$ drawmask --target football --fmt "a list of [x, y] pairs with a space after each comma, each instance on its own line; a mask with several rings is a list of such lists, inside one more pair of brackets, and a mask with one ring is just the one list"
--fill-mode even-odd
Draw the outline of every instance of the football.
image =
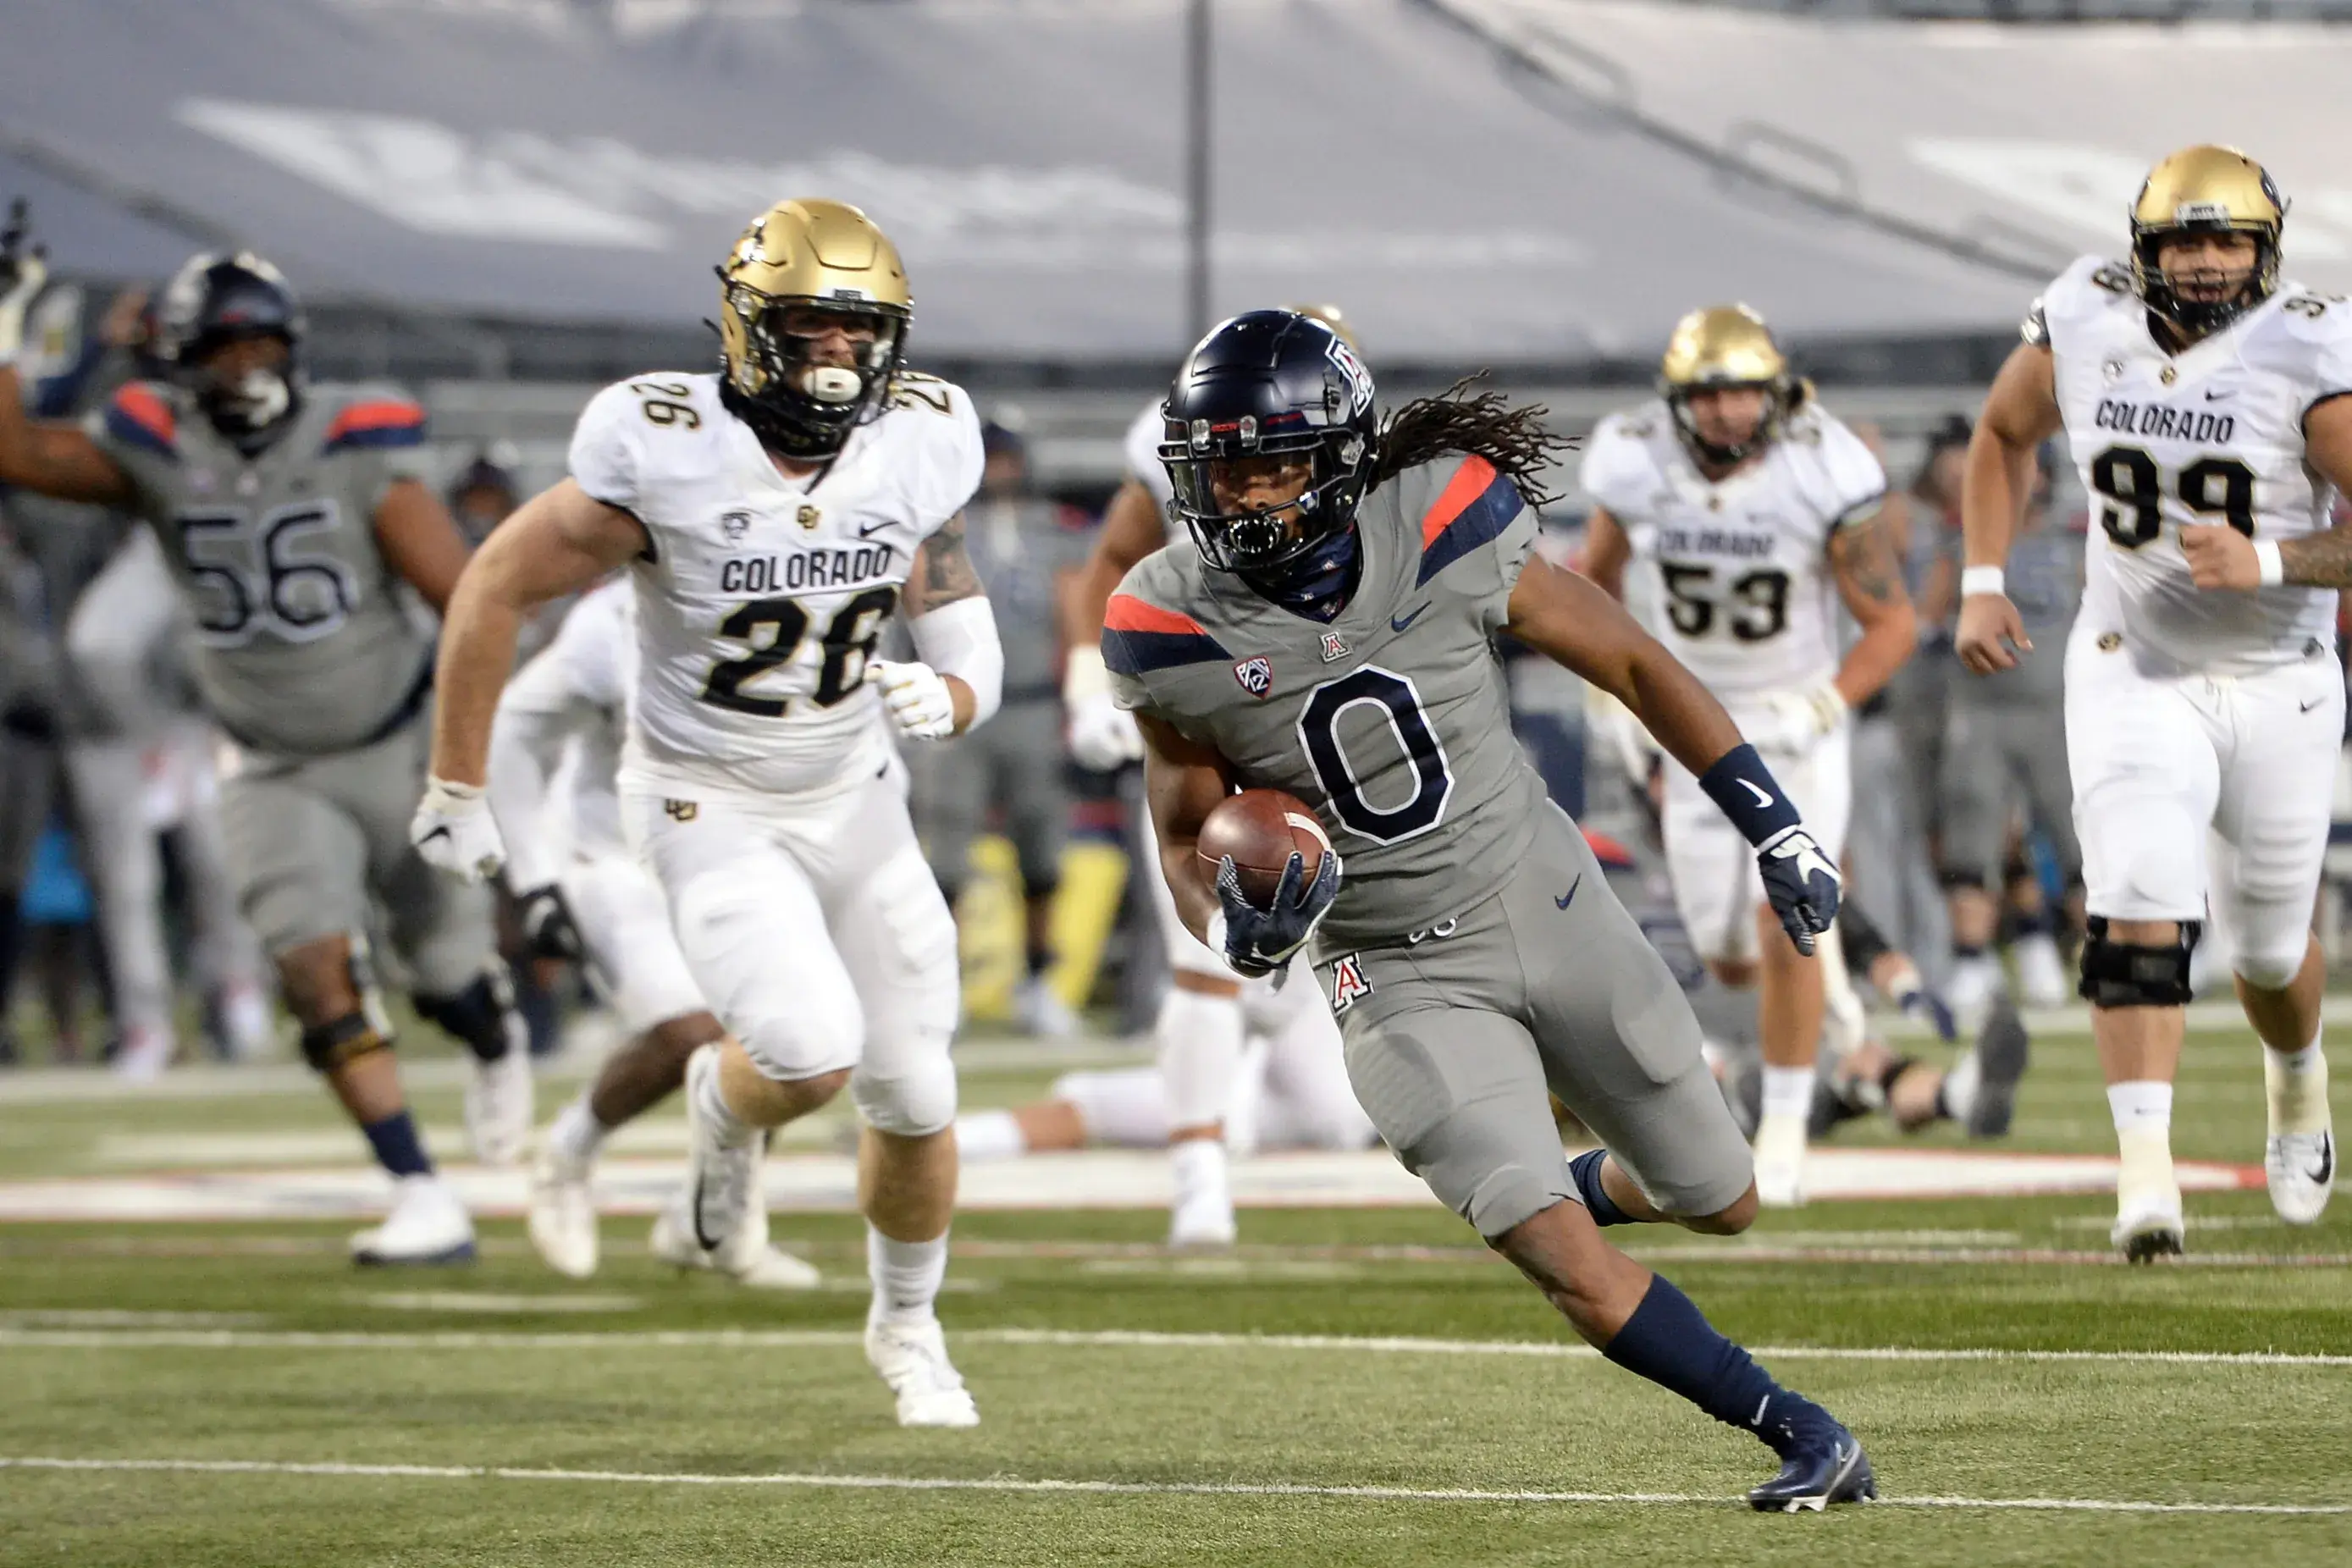
[[1269, 908], [1289, 858], [1295, 852], [1303, 858], [1306, 872], [1311, 878], [1323, 854], [1332, 847], [1317, 818], [1307, 804], [1284, 792], [1269, 789], [1249, 789], [1230, 796], [1211, 811], [1203, 825], [1195, 848], [1213, 882], [1223, 859], [1229, 856], [1235, 861], [1244, 896], [1260, 908]]

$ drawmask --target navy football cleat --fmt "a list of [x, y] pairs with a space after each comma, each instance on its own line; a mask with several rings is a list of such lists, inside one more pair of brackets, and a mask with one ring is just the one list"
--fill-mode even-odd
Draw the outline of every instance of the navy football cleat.
[[1843, 1426], [1832, 1421], [1822, 1430], [1790, 1438], [1782, 1452], [1783, 1467], [1778, 1477], [1748, 1491], [1748, 1500], [1755, 1510], [1771, 1512], [1822, 1511], [1829, 1505], [1870, 1500], [1876, 1497], [1874, 1477], [1869, 1461], [1857, 1439]]

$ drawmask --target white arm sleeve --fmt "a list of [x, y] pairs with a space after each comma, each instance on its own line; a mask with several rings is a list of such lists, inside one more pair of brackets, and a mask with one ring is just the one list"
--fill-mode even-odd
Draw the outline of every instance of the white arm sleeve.
[[507, 876], [518, 893], [553, 882], [561, 868], [551, 821], [551, 785], [571, 737], [605, 721], [609, 704], [618, 696], [605, 668], [613, 663], [598, 622], [609, 619], [606, 600], [593, 596], [576, 606], [552, 644], [524, 666], [503, 692], [493, 728], [488, 760], [488, 798], [508, 847]]
[[989, 600], [978, 595], [947, 603], [907, 623], [919, 659], [941, 675], [953, 675], [966, 684], [974, 694], [975, 707], [969, 729], [977, 727], [1001, 706], [1004, 660]]

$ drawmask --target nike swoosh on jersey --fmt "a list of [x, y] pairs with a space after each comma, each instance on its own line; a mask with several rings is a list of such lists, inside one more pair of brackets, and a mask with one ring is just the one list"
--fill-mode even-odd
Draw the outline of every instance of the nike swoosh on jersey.
[[1580, 873], [1566, 894], [1556, 896], [1555, 901], [1558, 908], [1563, 910], [1570, 906], [1580, 887], [1581, 875]]
[[2299, 712], [2306, 713], [2313, 710], [2323, 702], [2325, 699], [2315, 699], [2309, 702], [2299, 705]]
[[1393, 632], [1402, 633], [1407, 630], [1430, 606], [1432, 602], [1425, 602], [1404, 616], [1391, 617], [1391, 627]]
[[862, 540], [871, 538], [875, 533], [897, 525], [894, 520], [887, 520], [879, 522], [859, 525], [856, 531], [857, 536]]

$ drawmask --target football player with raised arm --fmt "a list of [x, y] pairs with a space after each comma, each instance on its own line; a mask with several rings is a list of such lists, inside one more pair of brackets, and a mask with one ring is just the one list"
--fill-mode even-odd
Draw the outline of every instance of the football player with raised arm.
[[156, 350], [169, 378], [125, 384], [83, 426], [26, 420], [14, 368], [26, 311], [47, 271], [15, 224], [0, 240], [0, 482], [136, 513], [152, 526], [194, 624], [189, 662], [204, 703], [227, 739], [220, 752], [222, 822], [242, 912], [274, 963], [281, 995], [301, 1026], [301, 1051], [364, 1134], [398, 1193], [389, 1217], [352, 1240], [360, 1263], [455, 1262], [474, 1256], [472, 1223], [453, 1192], [438, 1179], [405, 1105], [364, 937], [375, 905], [409, 976], [417, 1010], [466, 1045], [476, 1065], [465, 1108], [477, 1155], [501, 1163], [522, 1154], [532, 1121], [529, 1057], [483, 890], [453, 887], [415, 857], [403, 830], [425, 767], [435, 640], [404, 601], [404, 587], [441, 610], [466, 562], [466, 546], [439, 499], [425, 482], [424, 410], [391, 386], [310, 382], [301, 372], [304, 314], [278, 270], [252, 252], [196, 255], [167, 284], [157, 304]]
[[[2191, 957], [2210, 907], [2236, 937], [2235, 989], [2265, 1049], [2268, 1191], [2282, 1220], [2313, 1224], [2326, 1205], [2336, 1173], [2320, 1026], [2326, 962], [2311, 930], [2343, 734], [2344, 679], [2334, 654], [2338, 591], [2352, 584], [2352, 527], [2331, 524], [2331, 503], [2352, 479], [2352, 304], [2280, 279], [2285, 205], [2263, 167], [2234, 148], [2196, 145], [2154, 166], [2130, 211], [2128, 258], [2080, 258], [2037, 300], [1989, 395], [1969, 447], [1962, 505], [1967, 552], [1956, 651], [1972, 672], [2012, 669], [2023, 657], [2063, 658], [2066, 739], [2088, 913], [2081, 971], [2121, 1154], [2114, 1243], [2136, 1262], [2182, 1251], [2186, 1223], [2168, 1145], [2174, 1078], [2183, 1044]], [[2004, 562], [2032, 488], [2036, 447], [2063, 428], [2095, 511], [2083, 599], [2063, 649], [2036, 652], [2005, 586]], [[2235, 850], [2231, 870], [2208, 867], [2209, 830]]]
[[[505, 855], [482, 793], [492, 722], [521, 619], [532, 607], [625, 566], [635, 587], [639, 668], [619, 778], [624, 832], [662, 888], [690, 977], [730, 1037], [695, 1051], [686, 1080], [692, 1140], [684, 1215], [706, 1251], [724, 1251], [751, 1220], [763, 1135], [849, 1090], [863, 1120], [859, 1184], [873, 1290], [865, 1345], [907, 1426], [971, 1426], [979, 1414], [948, 1354], [935, 1311], [956, 1187], [956, 1075], [948, 1052], [960, 1009], [956, 929], [912, 830], [898, 743], [961, 734], [997, 707], [1003, 665], [992, 618], [964, 545], [963, 509], [982, 477], [982, 429], [962, 390], [904, 368], [912, 299], [895, 247], [856, 207], [812, 198], [782, 202], [751, 222], [720, 266], [722, 364], [714, 374], [656, 373], [606, 387], [580, 416], [570, 475], [501, 522], [457, 584], [442, 647], [432, 779], [412, 829], [427, 858], [465, 876], [488, 875]], [[874, 658], [884, 620], [903, 613], [920, 663]]]

